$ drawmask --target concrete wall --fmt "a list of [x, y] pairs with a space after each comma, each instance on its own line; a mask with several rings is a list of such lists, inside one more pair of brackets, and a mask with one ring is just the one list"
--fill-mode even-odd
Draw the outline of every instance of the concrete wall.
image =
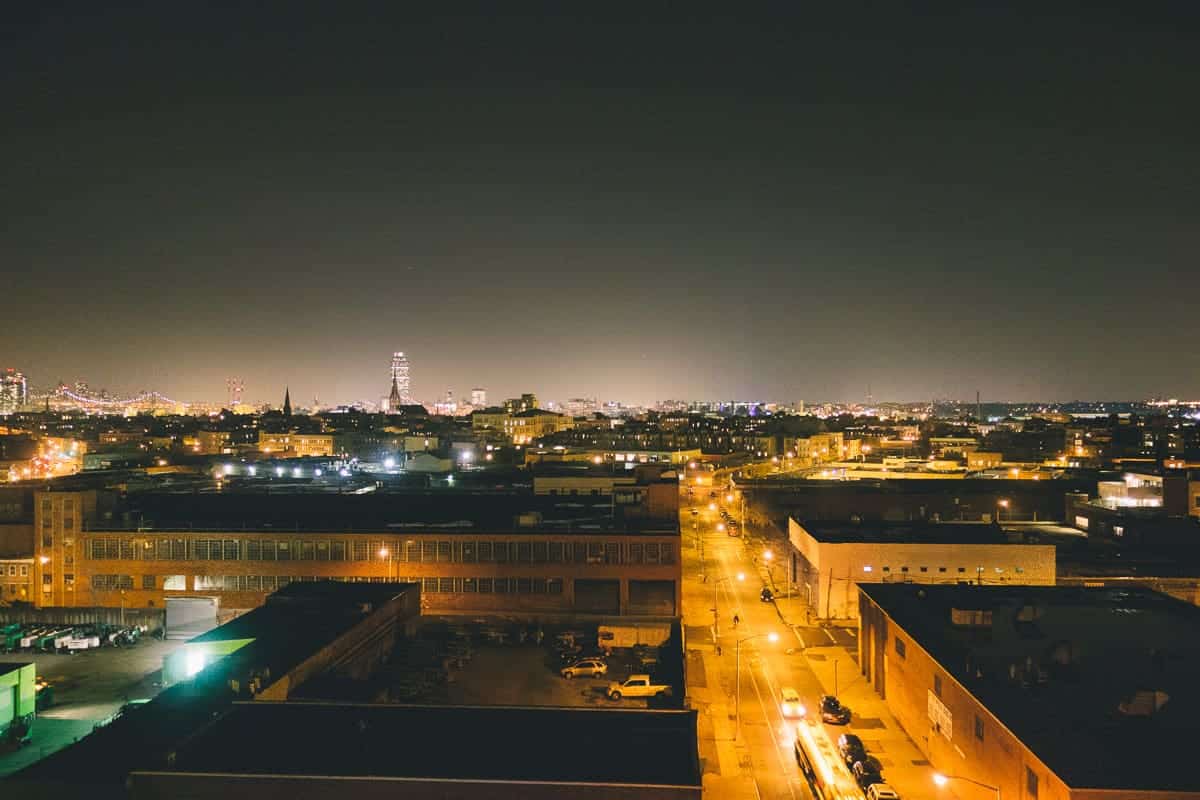
[[21, 664], [0, 662], [0, 742], [4, 739], [10, 725], [32, 717], [35, 712], [36, 695], [34, 686], [36, 666], [33, 662]]

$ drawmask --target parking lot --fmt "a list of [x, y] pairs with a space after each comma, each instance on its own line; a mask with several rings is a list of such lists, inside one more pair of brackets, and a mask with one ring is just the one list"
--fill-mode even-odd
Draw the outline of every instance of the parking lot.
[[54, 704], [37, 712], [31, 744], [13, 752], [0, 755], [0, 776], [11, 774], [90, 733], [95, 725], [108, 719], [128, 701], [153, 698], [161, 689], [159, 682], [163, 657], [183, 643], [146, 638], [137, 644], [126, 647], [108, 647], [61, 655], [36, 652], [19, 652], [0, 655], [0, 661], [36, 664], [37, 674], [53, 686]]
[[[561, 676], [561, 669], [595, 650], [594, 646], [583, 648], [579, 654], [565, 657], [560, 654], [559, 629], [548, 628], [523, 631], [492, 623], [464, 628], [461, 623], [433, 622], [421, 632], [417, 642], [409, 645], [399, 657], [388, 672], [389, 699], [394, 702], [430, 702], [457, 705], [505, 705], [634, 708], [679, 704], [683, 695], [679, 682], [666, 677], [672, 671], [639, 661], [631, 648], [617, 648], [602, 660], [607, 664], [607, 674], [599, 677], [581, 676], [570, 679]], [[613, 701], [604, 693], [611, 682], [621, 682], [633, 674], [651, 674], [657, 681], [669, 686], [670, 697], [656, 699], [626, 697]], [[595, 642], [595, 626], [590, 629], [590, 641]]]

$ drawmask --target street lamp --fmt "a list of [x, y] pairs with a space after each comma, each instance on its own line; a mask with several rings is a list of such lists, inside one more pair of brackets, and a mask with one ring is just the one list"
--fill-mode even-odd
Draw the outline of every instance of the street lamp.
[[[997, 522], [1000, 523], [1002, 517], [1001, 509], [1008, 509], [1011, 502], [1007, 499], [1002, 498], [997, 500]], [[1011, 520], [1011, 514], [1010, 516], [1010, 522]]]
[[778, 635], [774, 632], [757, 634], [737, 640], [735, 647], [736, 663], [736, 668], [735, 713], [735, 737], [740, 729], [740, 689], [741, 685], [740, 676], [740, 646], [744, 643], [759, 638], [767, 638], [769, 642], [773, 643], [778, 641]]
[[959, 780], [970, 783], [985, 789], [995, 791], [996, 795], [996, 800], [1001, 800], [1001, 791], [999, 787], [984, 783], [967, 777], [951, 775], [946, 775], [939, 773], [934, 773], [933, 778], [934, 783], [940, 787], [944, 787], [950, 780]]
[[[763, 552], [763, 558], [767, 566], [769, 575], [773, 584], [775, 583], [773, 569], [775, 565], [773, 562], [774, 554], [770, 548]], [[790, 600], [790, 575], [785, 582], [785, 588], [786, 598]]]
[[389, 560], [390, 552], [386, 546], [382, 546], [378, 552], [380, 558], [384, 560], [388, 563], [388, 579], [392, 580], [392, 563], [390, 559]]
[[745, 574], [740, 572], [733, 576], [727, 576], [722, 578], [718, 578], [714, 583], [714, 602], [713, 606], [714, 622], [714, 639], [719, 638], [718, 590], [719, 585], [724, 582], [728, 581], [732, 582], [735, 577], [737, 581], [745, 581]]
[[40, 568], [35, 570], [34, 600], [38, 608], [42, 607], [44, 597], [45, 565], [49, 563], [51, 559], [47, 556], [43, 555], [38, 558], [38, 564]]

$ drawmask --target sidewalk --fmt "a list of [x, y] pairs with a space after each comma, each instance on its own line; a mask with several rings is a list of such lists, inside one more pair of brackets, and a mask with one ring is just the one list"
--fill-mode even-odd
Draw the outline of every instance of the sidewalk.
[[[859, 668], [857, 647], [858, 641], [857, 629], [840, 626], [845, 635], [850, 633], [853, 643], [849, 646], [835, 644], [819, 625], [808, 625], [809, 610], [802, 598], [792, 597], [775, 601], [777, 613], [797, 637], [806, 661], [827, 694], [835, 695], [853, 711], [851, 723], [844, 729], [859, 736], [870, 754], [880, 761], [885, 779], [906, 800], [934, 796], [936, 791], [945, 800], [951, 800], [951, 792], [937, 789], [933, 781], [934, 771], [917, 746], [891, 714], [886, 703], [866, 681]], [[831, 737], [838, 735], [830, 729]]]
[[691, 707], [697, 711], [697, 731], [703, 790], [706, 797], [734, 800], [759, 800], [744, 736], [739, 742], [734, 736], [732, 698], [734, 683], [732, 653], [728, 649], [718, 656], [712, 637], [712, 584], [700, 581], [701, 564], [694, 537], [684, 536], [682, 549], [683, 585], [683, 620], [687, 629], [688, 691]]

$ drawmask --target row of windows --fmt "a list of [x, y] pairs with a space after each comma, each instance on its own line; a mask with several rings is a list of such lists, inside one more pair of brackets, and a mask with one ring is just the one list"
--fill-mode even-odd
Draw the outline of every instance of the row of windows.
[[99, 574], [91, 576], [91, 585], [94, 590], [120, 590], [133, 588], [133, 580], [132, 576], [126, 575], [104, 575]]
[[[902, 573], [910, 573], [910, 566], [901, 566], [897, 570]], [[1025, 570], [1020, 565], [1013, 568], [1015, 573], [1019, 574], [1023, 574]], [[891, 566], [886, 565], [881, 567], [882, 572], [887, 573], [893, 572]], [[1005, 571], [1005, 567], [994, 567], [995, 574], [1003, 574]], [[937, 573], [948, 573], [948, 567], [941, 566], [937, 568]], [[926, 566], [922, 566], [918, 568], [920, 573], [928, 573], [931, 569]], [[958, 574], [965, 574], [968, 568], [959, 566], [956, 570]], [[863, 571], [869, 573], [873, 571], [874, 567], [870, 565], [864, 565]], [[980, 573], [985, 572], [986, 568], [981, 565], [976, 567], [975, 572]]]
[[[19, 575], [23, 577], [28, 576], [29, 565], [19, 565], [11, 564], [7, 566], [7, 576], [14, 577], [18, 575], [18, 566], [19, 568]], [[3, 574], [4, 570], [3, 566], [0, 566], [0, 574]]]
[[645, 542], [525, 541], [412, 541], [317, 539], [211, 539], [94, 537], [89, 540], [88, 553], [93, 560], [306, 561], [393, 561], [403, 563], [564, 563], [587, 564], [674, 564], [676, 556], [673, 542]]
[[[558, 595], [563, 594], [563, 578], [524, 577], [504, 578], [413, 577], [401, 576], [392, 580], [403, 583], [419, 583], [423, 593], [539, 594]], [[220, 576], [196, 575], [193, 580], [195, 591], [254, 591], [271, 592], [292, 582], [303, 582], [330, 579], [311, 576], [258, 576], [254, 575]], [[166, 591], [185, 590], [184, 576], [168, 576], [163, 585]], [[340, 579], [349, 582], [386, 582], [384, 577]], [[110, 578], [117, 577], [127, 579], [128, 586], [100, 587], [95, 588], [132, 588], [131, 576], [94, 576]], [[143, 576], [143, 588], [154, 588], [154, 576]]]

